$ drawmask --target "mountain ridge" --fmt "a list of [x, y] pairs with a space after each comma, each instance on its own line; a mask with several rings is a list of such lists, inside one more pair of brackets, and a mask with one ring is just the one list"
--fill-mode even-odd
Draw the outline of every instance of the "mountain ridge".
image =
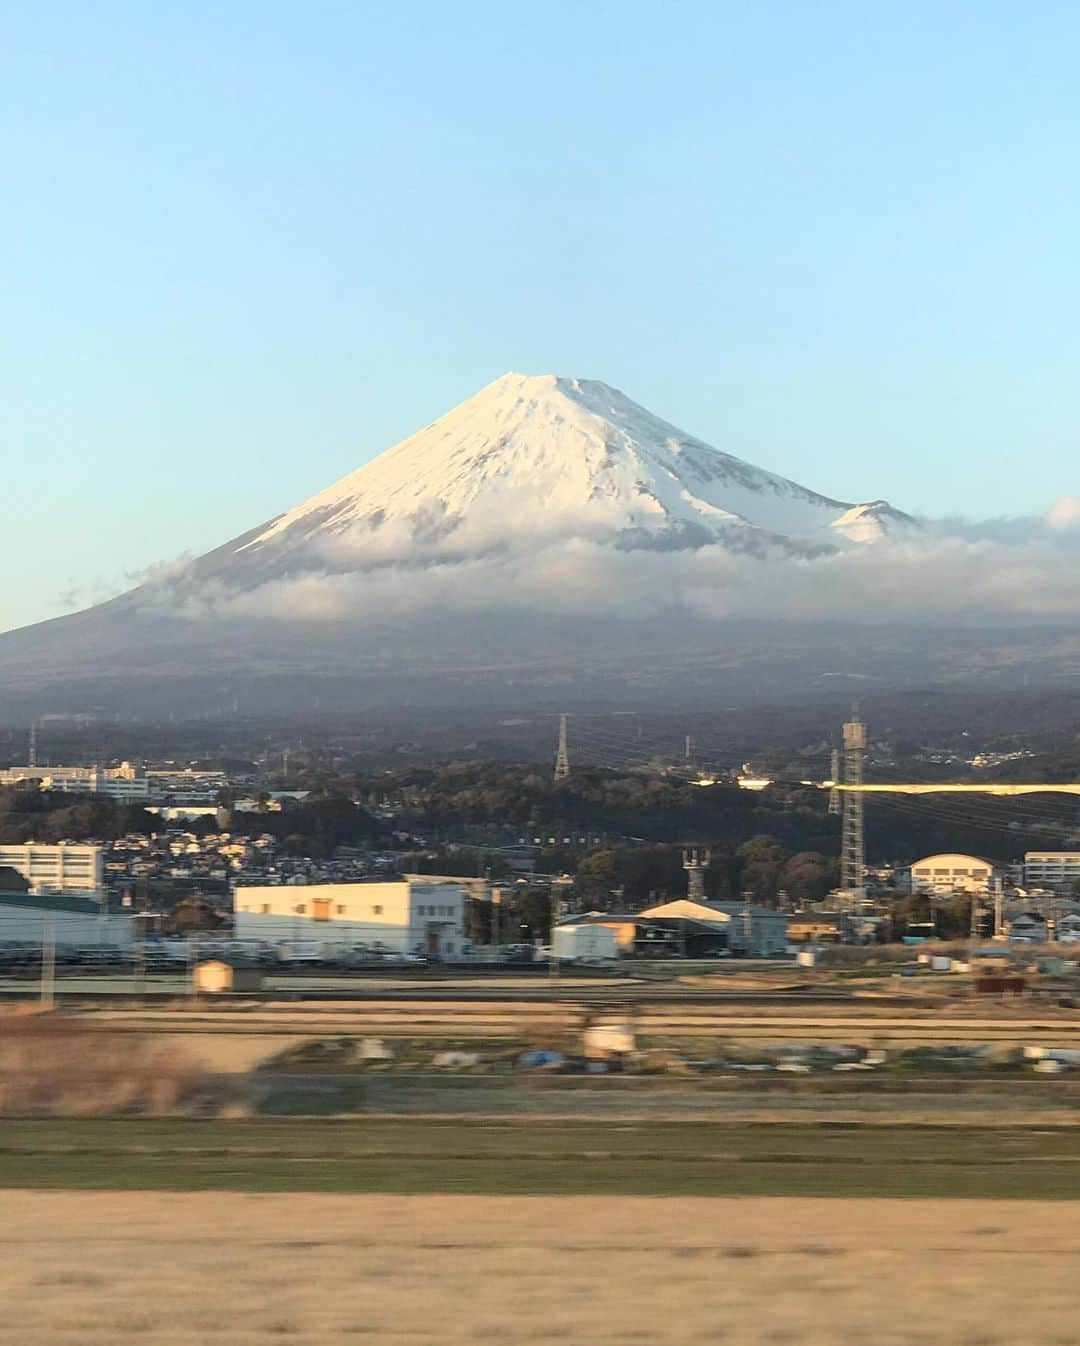
[[[919, 526], [886, 501], [837, 501], [707, 444], [598, 381], [510, 373], [307, 500], [190, 561], [164, 566], [137, 587], [93, 608], [0, 635], [0, 692], [25, 705], [195, 704], [227, 687], [268, 704], [296, 700], [306, 685], [322, 687], [319, 696], [368, 697], [373, 686], [404, 695], [406, 674], [423, 702], [450, 679], [465, 698], [478, 688], [562, 686], [567, 679], [609, 691], [612, 672], [626, 683], [628, 696], [660, 694], [668, 676], [694, 681], [720, 649], [742, 687], [762, 684], [756, 637], [740, 637], [740, 654], [708, 616], [687, 655], [685, 625], [725, 594], [739, 599], [763, 557], [785, 564], [873, 551], [875, 543]], [[749, 603], [750, 616], [768, 618], [768, 598]]]

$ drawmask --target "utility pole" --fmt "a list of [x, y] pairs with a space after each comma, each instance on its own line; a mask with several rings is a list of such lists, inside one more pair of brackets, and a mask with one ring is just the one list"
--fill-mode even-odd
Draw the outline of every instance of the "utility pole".
[[863, 756], [867, 742], [865, 725], [857, 719], [857, 707], [853, 707], [853, 720], [843, 725], [844, 771], [844, 784], [847, 788], [842, 793], [842, 822], [841, 887], [848, 896], [852, 909], [860, 909], [865, 896], [865, 862], [862, 785], [863, 781]]
[[561, 892], [553, 882], [550, 889], [550, 921], [549, 944], [549, 977], [553, 993], [558, 988], [559, 970], [555, 939], [556, 930], [561, 913]]
[[550, 951], [549, 971], [553, 992], [557, 989], [559, 981], [559, 962], [556, 952], [555, 935], [563, 910], [564, 904], [563, 897], [565, 880], [553, 878], [550, 887], [550, 919], [551, 925], [549, 945]]
[[135, 977], [135, 989], [139, 1004], [143, 1002], [145, 993], [146, 949], [145, 895], [148, 890], [148, 880], [141, 875], [136, 885], [136, 895], [134, 911], [132, 917], [132, 926], [136, 941], [134, 973]]
[[145, 929], [137, 928], [135, 972], [135, 989], [138, 1003], [142, 1005], [145, 995], [145, 976], [146, 964]]
[[501, 888], [493, 888], [491, 892], [491, 944], [497, 948], [501, 945], [500, 922], [500, 912], [502, 893]]
[[568, 716], [564, 713], [559, 716], [559, 733], [557, 751], [553, 778], [557, 781], [568, 778], [570, 774], [570, 768], [567, 738], [567, 724]]
[[36, 719], [32, 724], [30, 729], [28, 759], [28, 766], [33, 767], [37, 766], [37, 734], [38, 728]]
[[1000, 940], [1003, 935], [1003, 880], [999, 874], [994, 881], [994, 925], [993, 936], [995, 940]]
[[40, 987], [40, 999], [43, 1006], [50, 1008], [54, 1006], [55, 966], [55, 918], [51, 913], [46, 915], [43, 930]]

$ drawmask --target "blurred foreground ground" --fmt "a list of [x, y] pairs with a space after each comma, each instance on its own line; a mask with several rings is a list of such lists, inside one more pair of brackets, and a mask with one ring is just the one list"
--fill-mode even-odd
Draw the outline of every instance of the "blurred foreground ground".
[[325, 1195], [299, 1194], [48, 1192], [8, 1190], [2, 1194], [6, 1232], [0, 1279], [5, 1309], [0, 1338], [26, 1346], [110, 1346], [127, 1341], [252, 1346], [281, 1341], [314, 1346], [360, 1339], [396, 1345], [560, 1341], [574, 1343], [835, 1343], [1066, 1346], [1076, 1341], [1080, 1202], [850, 1199]]

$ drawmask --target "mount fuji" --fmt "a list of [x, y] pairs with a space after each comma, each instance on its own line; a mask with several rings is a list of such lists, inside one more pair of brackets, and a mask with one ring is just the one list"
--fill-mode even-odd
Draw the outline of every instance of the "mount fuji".
[[884, 501], [852, 503], [832, 499], [715, 449], [651, 413], [603, 382], [508, 373], [431, 424], [320, 493], [196, 562], [169, 582], [196, 589], [211, 578], [233, 591], [300, 574], [365, 570], [388, 565], [412, 567], [510, 553], [575, 539], [628, 550], [685, 550], [711, 545], [758, 556], [775, 549], [800, 557], [879, 538], [916, 525]]
[[[85, 611], [0, 635], [0, 700], [33, 709], [173, 708], [227, 699], [251, 706], [291, 705], [318, 696], [321, 706], [451, 701], [495, 682], [505, 689], [592, 684], [611, 690], [613, 672], [629, 688], [653, 687], [662, 697], [672, 666], [750, 668], [755, 693], [769, 685], [762, 667], [790, 665], [792, 611], [801, 616], [801, 598], [791, 599], [785, 576], [878, 551], [921, 534], [921, 525], [883, 500], [849, 501], [826, 496], [705, 444], [602, 382], [510, 373], [325, 490], [197, 559], [165, 566], [135, 589]], [[779, 596], [788, 635], [745, 633], [746, 623], [772, 622], [769, 593]], [[708, 621], [688, 637], [688, 612], [743, 621], [743, 636]], [[715, 595], [739, 597], [742, 606], [712, 610]], [[824, 671], [836, 665], [830, 652], [813, 661]], [[828, 590], [816, 576], [802, 592]], [[896, 663], [879, 641], [877, 658]], [[771, 577], [757, 596], [758, 573]], [[808, 631], [821, 616], [807, 611]]]

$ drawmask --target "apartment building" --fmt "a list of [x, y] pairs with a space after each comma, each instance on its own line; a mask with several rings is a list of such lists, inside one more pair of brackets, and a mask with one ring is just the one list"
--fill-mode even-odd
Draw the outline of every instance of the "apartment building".
[[1080, 852], [1054, 851], [1040, 851], [1025, 853], [1023, 869], [1025, 888], [1044, 888], [1060, 892], [1071, 892], [1076, 884], [1080, 883]]

